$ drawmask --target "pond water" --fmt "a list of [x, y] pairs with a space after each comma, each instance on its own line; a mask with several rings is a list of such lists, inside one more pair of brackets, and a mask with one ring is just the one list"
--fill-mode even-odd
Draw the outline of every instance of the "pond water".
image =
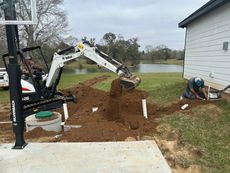
[[183, 66], [178, 65], [174, 65], [158, 64], [140, 64], [136, 67], [132, 67], [131, 70], [132, 72], [147, 73], [155, 73], [172, 72], [182, 72], [183, 70]]
[[[183, 66], [178, 65], [174, 65], [158, 64], [140, 64], [135, 67], [130, 67], [131, 72], [148, 73], [156, 73], [173, 72], [183, 72]], [[84, 74], [85, 74], [97, 72], [106, 72], [110, 71], [102, 67], [100, 68], [86, 69], [86, 68], [71, 70], [65, 70], [65, 73]]]

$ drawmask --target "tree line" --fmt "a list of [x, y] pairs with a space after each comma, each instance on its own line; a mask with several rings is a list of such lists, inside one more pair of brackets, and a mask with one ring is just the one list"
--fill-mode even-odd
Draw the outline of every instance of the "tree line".
[[[63, 37], [68, 34], [68, 29], [67, 14], [61, 7], [64, 1], [65, 0], [37, 0], [37, 9], [38, 23], [35, 25], [19, 25], [20, 47], [41, 46], [43, 50], [46, 57], [52, 58], [53, 53], [59, 49], [62, 49], [75, 44], [79, 40], [73, 36]], [[91, 43], [96, 45], [99, 49], [103, 51], [116, 60], [120, 62], [124, 63], [128, 65], [135, 65], [139, 64], [141, 60], [150, 60], [153, 62], [157, 60], [179, 59], [183, 59], [184, 55], [184, 51], [173, 50], [167, 47], [168, 46], [161, 45], [154, 47], [150, 45], [146, 46], [145, 50], [140, 51], [140, 46], [138, 42], [138, 38], [133, 38], [125, 39], [121, 34], [117, 34], [109, 32], [104, 34], [99, 43], [96, 43], [94, 38], [90, 38], [88, 39]], [[0, 26], [0, 54], [3, 54], [7, 52], [6, 47], [6, 39], [5, 35], [4, 26]], [[18, 13], [17, 15], [21, 18], [23, 18], [23, 14]], [[82, 37], [82, 41], [88, 38], [86, 37]], [[17, 1], [17, 3], [21, 3], [21, 1]], [[22, 3], [21, 5], [26, 5]]]
[[183, 60], [184, 58], [184, 50], [175, 50], [171, 49], [164, 45], [159, 45], [155, 47], [151, 46], [152, 45], [147, 45], [145, 48], [145, 52], [143, 54], [142, 59], [147, 60], [149, 60], [153, 62], [155, 61], [164, 60], [172, 59]]

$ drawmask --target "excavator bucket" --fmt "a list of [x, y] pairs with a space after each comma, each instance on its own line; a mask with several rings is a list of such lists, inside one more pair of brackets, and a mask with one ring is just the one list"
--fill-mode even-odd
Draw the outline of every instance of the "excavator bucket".
[[136, 88], [139, 84], [140, 84], [141, 80], [140, 78], [134, 75], [132, 75], [129, 77], [124, 76], [120, 77], [120, 82], [123, 88], [129, 90]]

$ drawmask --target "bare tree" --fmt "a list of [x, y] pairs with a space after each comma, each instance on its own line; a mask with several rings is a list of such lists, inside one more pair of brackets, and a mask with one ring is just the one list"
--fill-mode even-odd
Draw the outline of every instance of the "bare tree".
[[[67, 16], [64, 10], [60, 8], [64, 0], [37, 0], [37, 13], [38, 23], [35, 25], [25, 25], [21, 26], [20, 31], [20, 35], [23, 42], [26, 46], [31, 46], [39, 44], [40, 45], [44, 44], [48, 44], [59, 41], [60, 40], [60, 36], [65, 33], [68, 26], [67, 17]], [[22, 20], [26, 17], [32, 15], [30, 14], [31, 12], [25, 7], [27, 7], [26, 3], [23, 2], [25, 1], [18, 1], [20, 9], [26, 9], [28, 10], [20, 10], [20, 11], [18, 15]]]
[[147, 53], [151, 53], [149, 52], [153, 51], [153, 49], [154, 49], [152, 45], [146, 45], [145, 48], [145, 52]]
[[0, 68], [3, 67], [3, 62], [1, 58], [1, 55], [7, 53], [6, 40], [5, 26], [1, 25], [0, 26]]
[[72, 46], [76, 45], [79, 40], [77, 40], [79, 39], [73, 36], [69, 36], [63, 39], [63, 40], [66, 44], [70, 45], [74, 45]]
[[5, 52], [6, 50], [6, 37], [5, 26], [1, 25], [0, 26], [0, 54], [4, 53], [2, 52], [7, 53]]

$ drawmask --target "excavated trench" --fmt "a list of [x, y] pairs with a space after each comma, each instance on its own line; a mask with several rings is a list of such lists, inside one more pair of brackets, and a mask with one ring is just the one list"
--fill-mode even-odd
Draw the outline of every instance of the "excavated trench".
[[[73, 142], [82, 141], [80, 142], [92, 141], [96, 142], [103, 141], [122, 141], [129, 137], [137, 138], [146, 135], [152, 135], [155, 131], [158, 121], [157, 122], [159, 116], [165, 114], [171, 114], [174, 112], [181, 110], [181, 106], [188, 102], [189, 106], [187, 109], [191, 109], [191, 108], [201, 104], [206, 104], [206, 102], [196, 101], [179, 101], [168, 106], [162, 107], [152, 103], [147, 103], [148, 113], [148, 119], [145, 119], [142, 114], [142, 104], [141, 100], [148, 97], [148, 93], [144, 91], [136, 89], [127, 91], [122, 90], [119, 79], [117, 79], [112, 82], [110, 92], [105, 92], [91, 87], [91, 86], [108, 78], [108, 76], [97, 77], [80, 84], [73, 88], [64, 91], [65, 94], [70, 92], [76, 95], [78, 100], [76, 104], [72, 103], [68, 104], [69, 114], [69, 118], [66, 122], [66, 125], [81, 125], [81, 128], [72, 128], [68, 131], [59, 133], [53, 132], [47, 132], [39, 128], [25, 134], [26, 139], [38, 139], [45, 138], [42, 140], [38, 140], [44, 142], [49, 141], [56, 142], [60, 141], [67, 142]], [[11, 142], [14, 138], [10, 124], [0, 124], [0, 134], [1, 138], [0, 142]], [[2, 109], [0, 112], [0, 121], [5, 121], [9, 120], [9, 109]], [[92, 112], [93, 106], [98, 108], [97, 112]], [[57, 110], [57, 111], [63, 114], [62, 108]]]

